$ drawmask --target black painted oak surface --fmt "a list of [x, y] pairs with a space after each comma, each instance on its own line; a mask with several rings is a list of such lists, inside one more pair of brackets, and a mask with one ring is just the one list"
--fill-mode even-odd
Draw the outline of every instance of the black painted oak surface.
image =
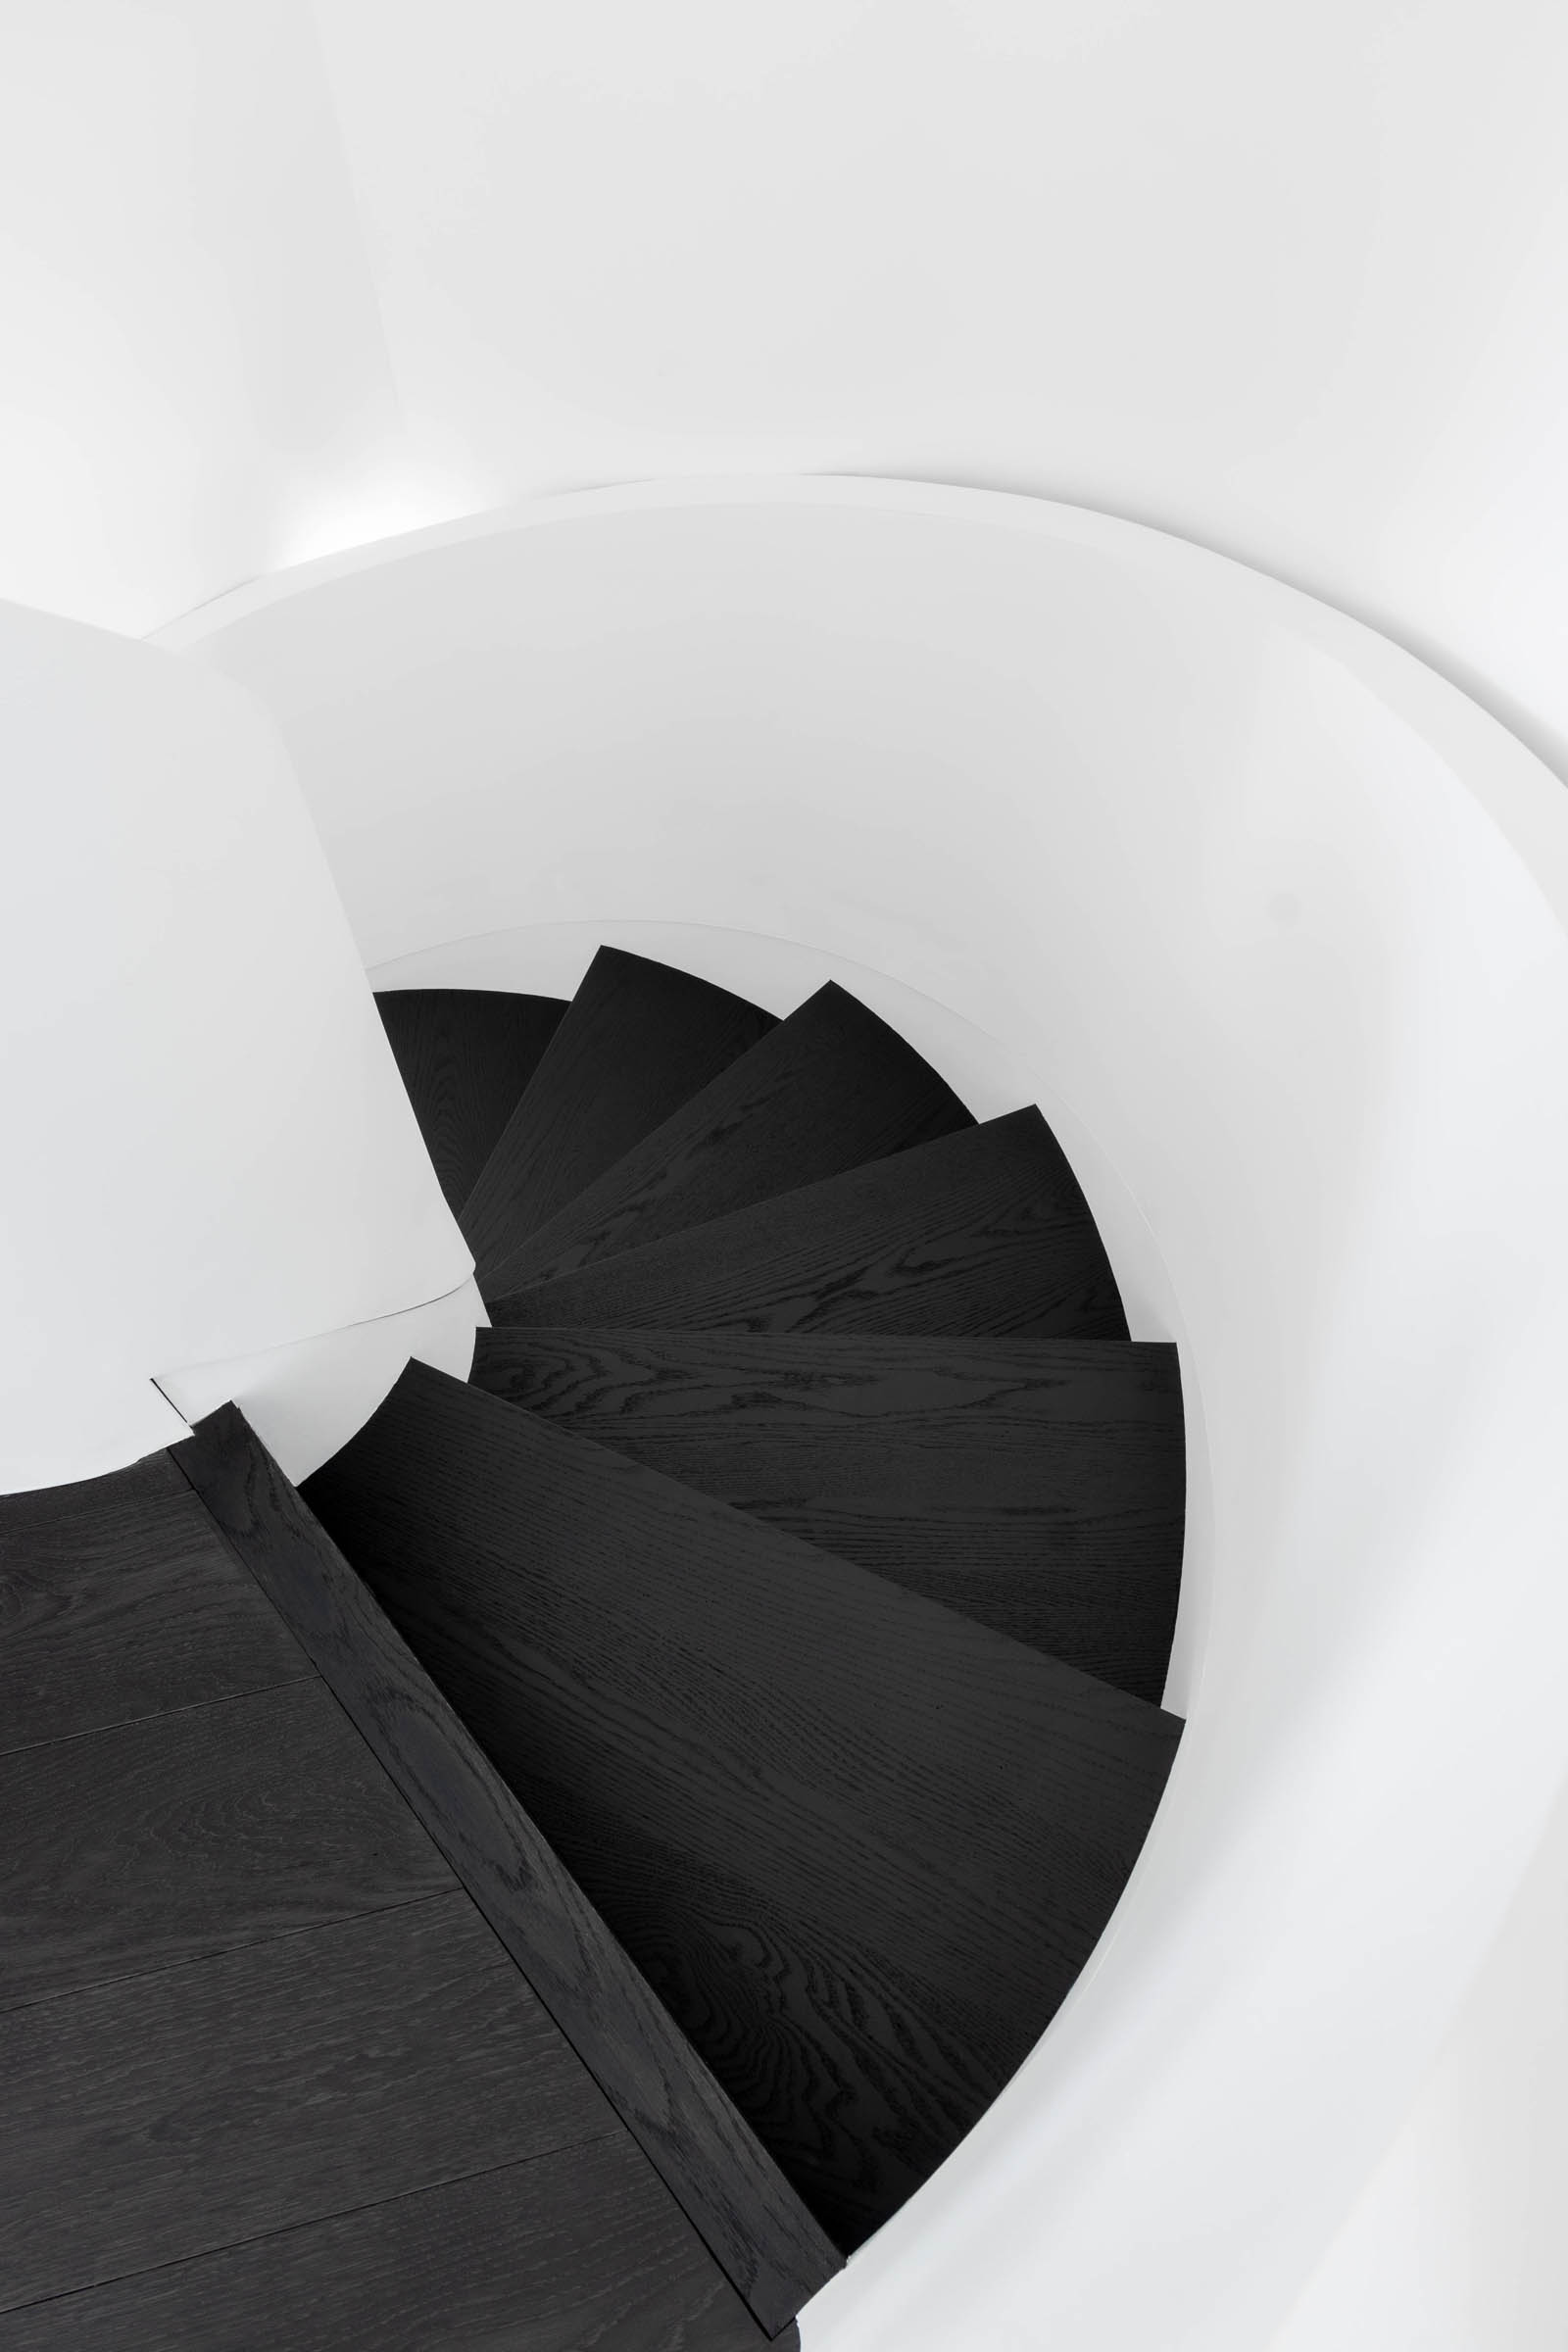
[[451, 1887], [454, 1877], [325, 1689], [315, 1678], [267, 1692], [180, 1710], [0, 1758], [0, 2009], [375, 1909], [395, 1907]]
[[1163, 1692], [1182, 1570], [1185, 1468], [1181, 1391], [1174, 1348], [1153, 1344], [670, 1332], [534, 1331], [503, 1328], [478, 1334], [474, 1384], [1036, 1647], [1157, 1702]]
[[459, 989], [414, 989], [378, 993], [375, 1002], [447, 1201], [460, 1211], [566, 1009], [565, 1001], [525, 994]]
[[461, 1219], [483, 1284], [491, 1269], [570, 1199], [776, 1025], [773, 1016], [721, 989], [664, 964], [606, 947], [599, 951], [475, 1183]]
[[[249, 2242], [0, 2316], [0, 2352], [758, 2352], [762, 2340], [735, 2294], [706, 2256], [634, 2148], [618, 2135], [419, 2190], [334, 2218], [278, 2230]], [[782, 2352], [799, 2342], [793, 2328], [778, 2341]]]
[[0, 2307], [61, 2292], [605, 2135], [614, 2119], [462, 1891], [39, 2004], [0, 2019], [0, 2078], [6, 2084], [6, 2130], [0, 2133]]
[[311, 1484], [311, 1500], [791, 2179], [840, 2243], [854, 2243], [890, 2215], [962, 2135], [1027, 2053], [1098, 1940], [1135, 1859], [1163, 1787], [1180, 1726], [1160, 1711], [496, 1398], [413, 1364], [371, 1423]]
[[895, 1031], [835, 983], [828, 983], [539, 1228], [520, 1248], [487, 1270], [486, 1288], [499, 1295], [583, 1266], [760, 1200], [974, 1125], [971, 1114], [942, 1079]]
[[122, 1471], [72, 1487], [0, 1496], [0, 1753], [183, 1706], [267, 1688], [309, 1673], [296, 1645], [236, 1564], [168, 1458], [161, 1453]]
[[776, 2331], [840, 2264], [838, 2257], [537, 1829], [234, 1407], [227, 1406], [204, 1422], [174, 1456], [234, 1547], [294, 1632], [355, 1724], [763, 2326]]
[[1030, 1107], [739, 1211], [561, 1278], [490, 1299], [496, 1324], [663, 1328], [1127, 1338], [1127, 1326], [1111, 1271], [1077, 1181], [1039, 1111]]

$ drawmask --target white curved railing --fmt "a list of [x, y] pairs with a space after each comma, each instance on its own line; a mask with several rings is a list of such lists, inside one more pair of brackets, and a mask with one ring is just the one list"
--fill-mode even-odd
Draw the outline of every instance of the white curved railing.
[[1156, 1827], [1107, 1937], [1046, 2038], [962, 2149], [804, 2315], [807, 2352], [1051, 2344], [1074, 2352], [1258, 2352], [1388, 2137], [1484, 1954], [1568, 1768], [1558, 1659], [1568, 1644], [1568, 813], [1555, 781], [1480, 710], [1388, 643], [1287, 589], [1160, 535], [1057, 506], [911, 486], [808, 480], [595, 494], [344, 559], [224, 601], [169, 635], [260, 691], [288, 740], [368, 963], [475, 934], [647, 920], [765, 934], [882, 971], [984, 1031], [1065, 1126], [1120, 1271], [1148, 1226], [1166, 1288], [1143, 1286], [1145, 1327], [1166, 1316], [1206, 1450], [1195, 1462], [1181, 1681], [1191, 1722]]

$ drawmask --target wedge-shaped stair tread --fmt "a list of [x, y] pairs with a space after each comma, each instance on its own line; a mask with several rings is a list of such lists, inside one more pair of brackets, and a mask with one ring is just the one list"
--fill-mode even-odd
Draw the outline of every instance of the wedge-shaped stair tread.
[[530, 995], [457, 989], [416, 989], [378, 993], [376, 1004], [448, 1204], [460, 1210], [567, 1008], [564, 1001]]
[[776, 1025], [774, 1017], [737, 996], [677, 969], [617, 950], [600, 949], [464, 1205], [462, 1222], [483, 1283], [489, 1272], [562, 1206]]
[[1185, 1472], [1181, 1393], [1175, 1348], [1163, 1344], [667, 1332], [500, 1330], [479, 1333], [472, 1378], [477, 1385], [1025, 1642], [1156, 1702], [1163, 1691], [1182, 1569]]
[[552, 1277], [974, 1124], [972, 1116], [946, 1083], [899, 1034], [831, 981], [573, 1199], [487, 1276], [487, 1288], [499, 1294]]
[[368, 1427], [311, 1482], [309, 1498], [796, 2186], [841, 2244], [856, 2242], [889, 2216], [960, 2137], [1023, 2059], [1089, 1955], [1121, 1892], [1162, 1789], [1180, 1726], [1161, 1711], [524, 1411], [415, 1364]]
[[1042, 1336], [1126, 1339], [1127, 1325], [1108, 1260], [1072, 1171], [1039, 1110], [1032, 1106], [732, 1213], [565, 1276], [490, 1299], [494, 1322], [527, 1326]]

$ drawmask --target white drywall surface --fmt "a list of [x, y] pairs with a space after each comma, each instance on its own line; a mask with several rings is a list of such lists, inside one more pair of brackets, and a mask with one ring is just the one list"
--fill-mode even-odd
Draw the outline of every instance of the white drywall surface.
[[1150, 521], [1243, 558], [1371, 620], [1477, 692], [1560, 766], [1568, 766], [1568, 175], [1560, 169], [1568, 13], [1536, 0], [1322, 0], [1310, 9], [1260, 8], [1249, 0], [810, 0], [743, 9], [709, 0], [579, 0], [572, 8], [485, 0], [282, 0], [250, 11], [198, 0], [60, 0], [8, 14], [0, 125], [0, 594], [133, 629], [307, 554], [542, 492], [658, 475], [766, 470], [901, 474], [1029, 491]]
[[228, 681], [143, 645], [16, 608], [0, 608], [0, 1090], [7, 1145], [0, 1158], [0, 1492], [60, 1483], [112, 1469], [181, 1435], [183, 1424], [151, 1384], [186, 1364], [265, 1348], [410, 1306], [462, 1285], [472, 1265], [433, 1177], [286, 752], [266, 713]]
[[1568, 1138], [1568, 809], [1554, 781], [1515, 741], [1396, 648], [1285, 589], [1172, 540], [1063, 508], [891, 485], [753, 483], [564, 501], [368, 567], [350, 561], [236, 600], [177, 635], [269, 702], [291, 748], [367, 958], [378, 965], [489, 932], [644, 922], [751, 933], [875, 969], [965, 1021], [1077, 1122], [1147, 1223], [1168, 1278], [1189, 1402], [1201, 1413], [1209, 1477], [1191, 1535], [1208, 1620], [1170, 1792], [1110, 1932], [1041, 2046], [955, 2158], [805, 2314], [808, 2352], [1043, 2345], [1089, 2352], [1255, 2352], [1278, 2328], [1418, 2090], [1512, 1901], [1568, 1769], [1564, 1582]]

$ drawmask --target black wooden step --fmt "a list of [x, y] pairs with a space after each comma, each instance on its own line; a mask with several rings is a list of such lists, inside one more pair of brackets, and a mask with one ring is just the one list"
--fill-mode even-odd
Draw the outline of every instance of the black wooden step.
[[1127, 1326], [1107, 1258], [1076, 1179], [1041, 1113], [1032, 1106], [730, 1214], [561, 1278], [489, 1300], [496, 1324], [728, 1330], [1127, 1338]]
[[486, 1275], [486, 1289], [500, 1296], [974, 1124], [972, 1116], [947, 1084], [897, 1032], [831, 981], [575, 1197]]
[[1095, 1946], [1133, 1865], [1165, 1781], [1180, 1726], [1157, 1709], [499, 1399], [415, 1363], [366, 1429], [309, 1484], [317, 1509], [777, 2160], [840, 2243], [856, 2242], [886, 2219], [950, 2150], [1022, 2061]]
[[[624, 1953], [590, 1901], [234, 1406], [208, 1416], [173, 1456], [227, 1542], [296, 1637], [342, 1709], [578, 2056], [656, 2170], [768, 2335], [776, 2335], [840, 2264], [840, 2258]], [[715, 2347], [737, 2340], [732, 2327], [715, 2321]]]
[[1182, 1572], [1185, 1474], [1181, 1387], [1174, 1347], [1155, 1343], [929, 1339], [880, 1336], [499, 1329], [479, 1333], [472, 1378], [477, 1385], [1010, 1636], [1157, 1703], [1164, 1687]]
[[674, 968], [613, 948], [600, 949], [467, 1198], [461, 1220], [481, 1279], [563, 1205], [776, 1025], [774, 1016], [716, 986]]
[[524, 994], [458, 989], [412, 989], [378, 993], [375, 1002], [443, 1192], [454, 1210], [460, 1210], [566, 1009], [565, 1001]]

